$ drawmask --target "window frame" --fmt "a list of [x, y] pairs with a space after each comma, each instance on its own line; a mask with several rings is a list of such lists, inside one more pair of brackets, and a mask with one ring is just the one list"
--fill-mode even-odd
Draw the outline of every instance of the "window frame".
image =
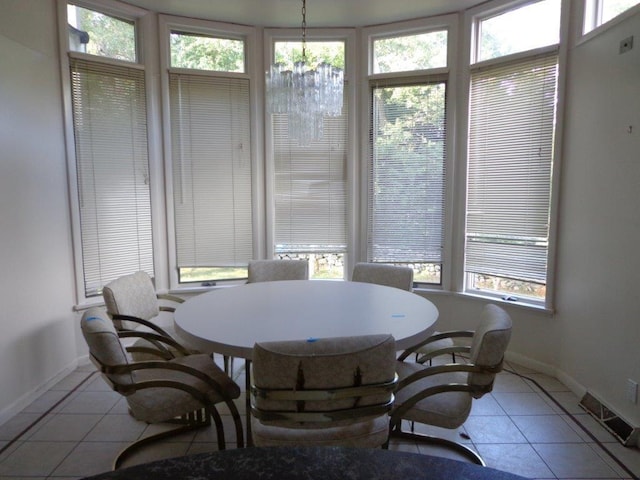
[[[357, 215], [357, 204], [355, 200], [358, 150], [357, 138], [358, 102], [355, 89], [357, 65], [356, 54], [356, 28], [307, 28], [306, 33], [307, 42], [338, 41], [344, 42], [345, 52], [344, 86], [348, 112], [347, 127], [347, 138], [345, 170], [346, 188], [345, 196], [346, 236], [346, 250], [343, 255], [344, 269], [343, 274], [346, 279], [355, 255], [353, 246], [355, 242], [356, 234], [354, 227], [354, 219]], [[276, 252], [275, 231], [275, 165], [273, 135], [270, 114], [263, 110], [265, 171], [264, 175], [266, 207], [264, 249], [260, 258], [279, 258]], [[264, 28], [263, 57], [265, 69], [273, 63], [275, 43], [284, 41], [301, 42], [301, 29], [285, 28]], [[325, 252], [330, 254], [335, 252]]]
[[583, 19], [580, 31], [580, 36], [586, 39], [596, 35], [600, 32], [639, 12], [640, 12], [640, 2], [621, 12], [617, 15], [605, 21], [602, 20], [603, 10], [603, 3], [607, 0], [584, 0], [581, 3], [582, 12], [577, 12], [582, 14]]
[[[456, 128], [459, 111], [458, 48], [459, 15], [453, 14], [364, 28], [360, 55], [368, 60], [363, 67], [363, 78], [360, 84], [361, 93], [359, 97], [361, 104], [360, 112], [362, 125], [366, 127], [362, 129], [361, 142], [363, 146], [361, 171], [359, 176], [360, 190], [358, 261], [368, 261], [369, 180], [372, 174], [371, 170], [372, 146], [370, 136], [373, 127], [372, 120], [373, 111], [372, 96], [374, 85], [379, 84], [393, 86], [408, 84], [428, 84], [436, 82], [445, 82], [447, 91], [445, 110], [447, 128], [445, 144], [445, 170], [443, 243], [440, 284], [414, 282], [414, 289], [420, 291], [452, 291], [455, 276], [453, 255], [454, 229], [454, 211], [455, 161], [458, 150]], [[447, 29], [447, 66], [423, 70], [415, 70], [381, 73], [374, 73], [373, 43], [376, 39], [399, 37], [432, 32]]]
[[[566, 93], [566, 66], [569, 47], [570, 2], [562, 0], [560, 8], [560, 27], [559, 44], [517, 53], [480, 62], [477, 61], [478, 35], [478, 22], [486, 18], [524, 6], [529, 2], [524, 0], [513, 2], [499, 2], [488, 8], [481, 6], [468, 10], [464, 17], [464, 48], [461, 52], [462, 60], [467, 62], [460, 98], [464, 104], [459, 112], [464, 119], [458, 125], [459, 151], [456, 202], [456, 224], [455, 255], [457, 266], [454, 291], [466, 296], [506, 303], [516, 306], [553, 312], [554, 308], [558, 210], [561, 173], [563, 134], [564, 129], [562, 119]], [[479, 68], [543, 54], [556, 50], [558, 57], [556, 120], [553, 148], [552, 180], [550, 193], [549, 234], [547, 257], [547, 278], [545, 299], [541, 301], [530, 301], [522, 297], [516, 301], [504, 299], [502, 294], [467, 289], [467, 277], [464, 271], [465, 251], [468, 139], [469, 129], [470, 72], [473, 67]]]
[[[253, 246], [253, 257], [259, 255], [260, 246], [264, 241], [261, 233], [264, 222], [264, 215], [261, 207], [262, 189], [262, 169], [258, 160], [262, 154], [261, 141], [262, 136], [257, 120], [262, 107], [259, 105], [255, 63], [256, 51], [256, 28], [197, 19], [193, 19], [159, 14], [161, 100], [162, 107], [162, 126], [164, 153], [164, 184], [166, 199], [166, 228], [167, 262], [169, 287], [173, 291], [183, 292], [192, 291], [201, 291], [215, 285], [230, 285], [243, 283], [244, 279], [235, 278], [202, 283], [180, 282], [177, 259], [176, 231], [175, 218], [172, 163], [171, 121], [169, 111], [170, 100], [169, 73], [188, 73], [224, 79], [229, 78], [246, 79], [249, 83], [249, 107], [251, 139], [251, 195]], [[186, 33], [245, 41], [245, 72], [231, 72], [207, 70], [200, 70], [171, 67], [170, 34], [175, 30]]]
[[[64, 133], [66, 152], [67, 175], [69, 184], [69, 192], [71, 235], [75, 272], [75, 308], [82, 308], [101, 303], [103, 298], [99, 295], [86, 295], [84, 285], [85, 277], [82, 242], [82, 225], [80, 215], [79, 182], [77, 170], [71, 83], [70, 74], [70, 58], [74, 58], [102, 63], [106, 65], [127, 66], [140, 69], [147, 74], [149, 69], [146, 59], [152, 56], [143, 32], [150, 28], [153, 15], [146, 10], [113, 0], [57, 0], [58, 41], [59, 45]], [[120, 19], [133, 22], [135, 26], [136, 62], [114, 59], [70, 50], [68, 30], [67, 7], [69, 3], [84, 8], [92, 10]], [[153, 261], [156, 284], [162, 275], [158, 260], [161, 241], [158, 237], [154, 224], [157, 215], [162, 215], [161, 205], [154, 193], [159, 178], [157, 165], [152, 160], [158, 148], [158, 143], [153, 141], [157, 121], [154, 116], [148, 100], [153, 97], [151, 82], [145, 81], [147, 108], [147, 144], [149, 163]]]

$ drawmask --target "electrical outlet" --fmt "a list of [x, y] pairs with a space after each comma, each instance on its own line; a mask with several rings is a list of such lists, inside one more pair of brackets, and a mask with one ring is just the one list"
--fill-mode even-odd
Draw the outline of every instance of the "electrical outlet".
[[626, 391], [627, 395], [627, 400], [633, 404], [637, 404], [638, 400], [638, 383], [630, 379], [627, 379], [627, 387]]
[[633, 36], [630, 36], [620, 41], [619, 48], [619, 54], [621, 54], [630, 51], [633, 47]]

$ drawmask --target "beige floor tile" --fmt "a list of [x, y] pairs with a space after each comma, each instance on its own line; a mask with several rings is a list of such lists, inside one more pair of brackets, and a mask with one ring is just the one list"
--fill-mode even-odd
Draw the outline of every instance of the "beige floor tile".
[[113, 462], [117, 455], [127, 444], [123, 442], [82, 442], [66, 457], [54, 471], [52, 475], [57, 476], [83, 477], [94, 475], [111, 470]]
[[482, 443], [491, 444], [501, 443], [506, 444], [527, 443], [526, 439], [510, 418], [506, 416], [476, 416], [468, 418], [464, 425], [466, 430], [470, 437], [472, 442], [477, 445]]
[[479, 444], [477, 447], [480, 454], [488, 466], [500, 470], [506, 471], [529, 478], [544, 479], [555, 479], [555, 476], [535, 450], [528, 444]]
[[555, 475], [558, 479], [576, 478], [591, 479], [616, 478], [617, 474], [588, 444], [582, 443], [576, 444], [532, 444], [533, 447]]
[[560, 415], [541, 415], [531, 416], [527, 415], [525, 416], [511, 416], [510, 418], [526, 438], [529, 443], [580, 443], [582, 439], [567, 423]]
[[57, 467], [74, 448], [78, 442], [30, 442], [24, 442], [14, 451], [0, 462], [0, 476], [47, 476]]
[[496, 400], [508, 415], [545, 415], [554, 414], [555, 412], [543, 398], [538, 393], [508, 392], [494, 392], [493, 395]]

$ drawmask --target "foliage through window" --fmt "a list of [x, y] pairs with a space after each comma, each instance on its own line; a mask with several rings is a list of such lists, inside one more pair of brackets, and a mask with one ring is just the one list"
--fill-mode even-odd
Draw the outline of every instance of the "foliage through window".
[[481, 61], [547, 46], [557, 44], [559, 40], [560, 24], [560, 8], [561, 0], [542, 0], [489, 17], [482, 19], [478, 22], [479, 35], [476, 61]]
[[414, 282], [440, 284], [444, 228], [445, 170], [446, 142], [446, 82], [437, 82], [417, 85], [381, 86], [373, 88], [373, 130], [368, 225], [368, 261], [411, 265], [415, 272]]
[[445, 29], [437, 31], [405, 36], [397, 36], [386, 38], [381, 38], [373, 40], [373, 74], [431, 69], [447, 66], [447, 43], [448, 33]]
[[175, 31], [170, 33], [170, 45], [171, 67], [204, 70], [243, 73], [245, 69], [244, 41], [227, 38], [220, 38]]
[[125, 61], [136, 62], [136, 31], [134, 22], [120, 19], [95, 11], [69, 4], [67, 10], [69, 29], [69, 44], [71, 50]]

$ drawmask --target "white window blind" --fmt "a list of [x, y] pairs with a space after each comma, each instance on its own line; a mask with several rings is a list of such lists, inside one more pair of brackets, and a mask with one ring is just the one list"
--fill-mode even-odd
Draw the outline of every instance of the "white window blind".
[[216, 267], [245, 265], [253, 255], [251, 196], [251, 163], [249, 83], [248, 79], [224, 78], [203, 75], [170, 73], [170, 99], [175, 230], [178, 268], [189, 267]]
[[368, 227], [368, 260], [375, 262], [404, 263], [426, 263], [441, 264], [444, 238], [444, 226], [446, 131], [445, 103], [446, 99], [446, 82], [428, 84], [373, 87], [372, 155], [370, 160], [371, 170], [369, 192]]
[[323, 138], [304, 146], [299, 146], [297, 140], [291, 140], [288, 135], [288, 120], [286, 114], [272, 114], [275, 173], [274, 185], [275, 197], [275, 253], [344, 253], [346, 249], [346, 199], [347, 123], [346, 100], [342, 115], [337, 117], [324, 116]]
[[86, 296], [99, 295], [103, 285], [120, 276], [142, 270], [153, 276], [153, 259], [147, 139], [147, 121], [144, 71], [137, 68], [110, 65], [71, 58], [70, 62], [74, 128], [85, 291]]
[[549, 221], [558, 56], [554, 53], [473, 71], [471, 81], [470, 118], [466, 236], [466, 271], [544, 284], [547, 277], [547, 254], [549, 239]]

